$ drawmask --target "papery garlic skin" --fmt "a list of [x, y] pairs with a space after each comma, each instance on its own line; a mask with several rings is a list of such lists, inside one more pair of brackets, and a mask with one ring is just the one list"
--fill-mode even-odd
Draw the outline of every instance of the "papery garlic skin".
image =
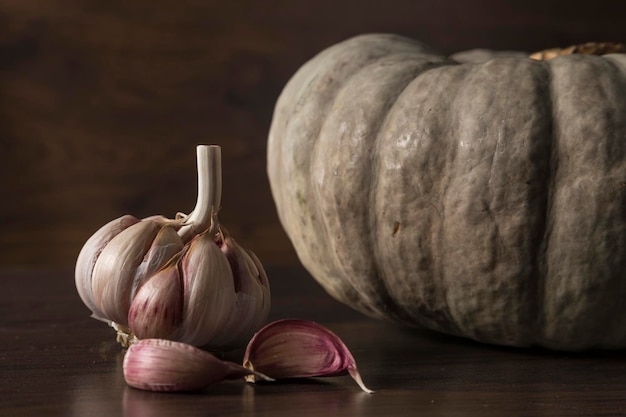
[[107, 223], [95, 232], [86, 242], [83, 246], [78, 256], [75, 269], [75, 284], [80, 297], [85, 305], [92, 311], [94, 317], [103, 319], [103, 315], [94, 297], [92, 286], [94, 266], [104, 247], [116, 236], [121, 232], [130, 226], [141, 221], [135, 217], [128, 214]]
[[230, 265], [234, 280], [236, 296], [235, 303], [232, 307], [237, 313], [230, 316], [225, 326], [230, 332], [223, 332], [216, 336], [213, 342], [225, 345], [245, 345], [257, 330], [262, 327], [265, 323], [270, 311], [270, 297], [269, 282], [265, 270], [254, 253], [243, 248], [232, 238], [227, 235], [223, 235], [221, 244], [218, 243], [222, 252], [228, 261]]
[[220, 197], [221, 175], [214, 166], [219, 166], [219, 147], [199, 146], [198, 151], [198, 201], [192, 213], [171, 220], [161, 216], [152, 216], [140, 220], [132, 216], [124, 216], [105, 225], [87, 241], [78, 257], [76, 268], [76, 286], [81, 298], [96, 318], [108, 322], [119, 332], [125, 342], [145, 338], [166, 338], [217, 351], [240, 348], [268, 319], [270, 300], [269, 282], [261, 264], [253, 253], [240, 247], [221, 227], [216, 214]]
[[197, 346], [205, 346], [221, 332], [228, 331], [226, 324], [235, 312], [233, 308], [236, 299], [233, 275], [228, 261], [222, 254], [211, 235], [206, 232], [197, 236], [190, 242], [188, 251], [183, 255], [180, 265], [183, 276], [184, 300], [183, 308], [185, 319], [182, 328], [181, 340]]
[[[160, 229], [147, 252], [138, 267], [134, 275], [131, 291], [131, 298], [134, 298], [136, 290], [140, 287], [151, 277], [159, 271], [173, 259], [178, 254], [183, 250], [184, 245], [174, 226], [165, 223]], [[144, 221], [149, 221], [145, 218]]]
[[127, 325], [128, 315], [131, 299], [131, 292], [139, 266], [147, 254], [161, 227], [154, 221], [141, 221], [125, 229], [111, 240], [103, 249], [94, 266], [92, 281], [93, 294], [97, 304], [104, 318], [119, 324]]
[[159, 338], [170, 339], [178, 337], [177, 330], [183, 319], [182, 285], [178, 266], [174, 261], [152, 276], [142, 285], [133, 298], [128, 313], [129, 328], [138, 339], [150, 338]]

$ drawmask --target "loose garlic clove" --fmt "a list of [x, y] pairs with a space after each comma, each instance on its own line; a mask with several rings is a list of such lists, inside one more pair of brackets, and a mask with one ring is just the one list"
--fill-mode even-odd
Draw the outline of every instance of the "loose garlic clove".
[[[246, 349], [243, 362], [244, 367], [257, 371], [276, 379], [333, 376], [349, 374], [356, 382], [362, 390], [368, 393], [374, 392], [365, 386], [359, 373], [354, 359], [351, 353], [339, 337], [328, 329], [314, 322], [295, 319], [285, 319], [270, 323], [257, 332], [250, 341]], [[256, 376], [252, 375], [245, 378], [250, 382], [256, 382]]]
[[254, 375], [257, 379], [272, 380], [259, 372], [252, 371], [232, 362], [222, 361], [207, 352], [187, 344], [160, 339], [144, 339], [130, 346], [124, 357], [123, 364], [123, 370], [124, 378], [128, 385], [139, 389], [153, 391], [195, 391], [203, 389], [214, 383], [228, 379], [237, 379], [249, 375]]

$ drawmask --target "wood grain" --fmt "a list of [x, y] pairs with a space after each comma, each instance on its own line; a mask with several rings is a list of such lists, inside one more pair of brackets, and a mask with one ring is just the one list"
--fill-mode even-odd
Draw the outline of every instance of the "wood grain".
[[[17, 417], [74, 416], [106, 417], [171, 416], [328, 416], [457, 416], [512, 417], [523, 416], [578, 417], [617, 416], [626, 414], [626, 399], [623, 392], [626, 369], [625, 352], [590, 352], [582, 354], [568, 354], [541, 350], [500, 348], [415, 330], [402, 329], [390, 324], [365, 318], [335, 302], [300, 268], [285, 267], [268, 269], [273, 288], [273, 307], [270, 320], [293, 317], [315, 320], [337, 333], [351, 350], [366, 384], [377, 391], [371, 395], [363, 393], [349, 377], [321, 378], [252, 385], [239, 381], [222, 382], [198, 393], [174, 394], [144, 392], [126, 386], [121, 369], [124, 352], [114, 340], [113, 331], [104, 324], [91, 318], [74, 290], [71, 270], [0, 270], [0, 415]], [[242, 351], [228, 353], [225, 358], [238, 362], [242, 360]]]
[[601, 1], [581, 7], [571, 2], [530, 0], [525, 2], [430, 0], [351, 1], [343, 0], [295, 1], [180, 1], [4, 0], [0, 3], [0, 254], [0, 265], [72, 265], [83, 242], [102, 224], [127, 212], [139, 216], [161, 213], [172, 217], [177, 211], [190, 211], [195, 201], [195, 144], [214, 143], [222, 145], [224, 161], [224, 187], [222, 220], [240, 242], [256, 252], [263, 261], [278, 264], [297, 263], [293, 250], [278, 221], [265, 174], [266, 137], [275, 100], [294, 70], [320, 50], [352, 35], [367, 32], [394, 32], [416, 37], [448, 53], [475, 47], [532, 51], [590, 41], [626, 41], [626, 26], [621, 22], [626, 10], [625, 2]]

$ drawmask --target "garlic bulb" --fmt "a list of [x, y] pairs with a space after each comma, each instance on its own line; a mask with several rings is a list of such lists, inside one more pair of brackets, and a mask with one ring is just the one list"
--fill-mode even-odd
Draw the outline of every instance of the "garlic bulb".
[[222, 350], [240, 347], [264, 324], [269, 313], [270, 301], [269, 283], [261, 263], [254, 254], [238, 245], [220, 224], [217, 217], [221, 194], [221, 152], [218, 146], [199, 145], [197, 149], [198, 177], [198, 196], [195, 208], [188, 216], [180, 214], [173, 220], [159, 215], [141, 219], [126, 215], [105, 224], [88, 239], [78, 257], [75, 270], [76, 288], [85, 305], [91, 310], [94, 318], [107, 322], [118, 331], [118, 339], [124, 346], [143, 338], [164, 338], [214, 350]]

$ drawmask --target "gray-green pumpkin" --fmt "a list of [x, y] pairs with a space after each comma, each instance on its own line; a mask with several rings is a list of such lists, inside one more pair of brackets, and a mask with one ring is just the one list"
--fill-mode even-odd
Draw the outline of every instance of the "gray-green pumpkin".
[[[361, 35], [326, 49], [300, 68], [286, 86], [276, 105], [268, 143], [268, 174], [279, 217], [304, 266], [331, 295], [365, 314], [495, 344], [545, 347], [568, 350], [626, 347], [626, 106], [626, 54], [568, 55], [541, 62], [514, 53], [498, 56], [482, 52], [483, 62], [464, 63], [438, 54], [422, 44], [393, 34]], [[474, 61], [478, 53], [456, 55]]]

